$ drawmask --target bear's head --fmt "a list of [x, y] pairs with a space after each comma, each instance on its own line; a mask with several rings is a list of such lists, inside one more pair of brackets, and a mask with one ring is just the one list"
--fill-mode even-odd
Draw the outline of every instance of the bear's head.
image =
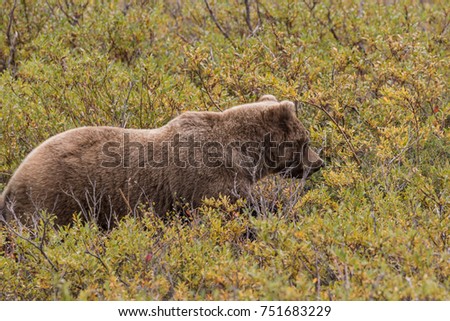
[[308, 132], [296, 116], [294, 103], [287, 101], [283, 101], [278, 103], [275, 97], [271, 95], [264, 95], [259, 101], [268, 103], [262, 112], [263, 120], [269, 130], [264, 139], [265, 161], [267, 167], [270, 173], [278, 173], [286, 177], [299, 178], [306, 178], [323, 167], [324, 163], [317, 153], [309, 146], [310, 139]]

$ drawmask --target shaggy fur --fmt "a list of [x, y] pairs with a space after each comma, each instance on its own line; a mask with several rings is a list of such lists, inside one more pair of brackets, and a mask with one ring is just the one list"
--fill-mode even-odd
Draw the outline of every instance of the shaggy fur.
[[[89, 219], [95, 219], [101, 226], [109, 226], [112, 217], [118, 218], [136, 212], [138, 205], [142, 203], [150, 204], [158, 214], [163, 214], [181, 204], [199, 205], [202, 198], [228, 195], [233, 199], [248, 196], [254, 184], [266, 175], [278, 173], [301, 178], [307, 176], [322, 166], [322, 161], [316, 153], [307, 146], [309, 140], [308, 133], [295, 115], [292, 101], [278, 102], [274, 96], [265, 95], [258, 102], [234, 107], [222, 112], [185, 112], [161, 128], [146, 130], [127, 129], [110, 127], [84, 127], [70, 130], [52, 137], [33, 150], [20, 165], [7, 185], [0, 199], [0, 212], [8, 221], [15, 216], [28, 225], [37, 212], [44, 209], [57, 215], [56, 224], [69, 224], [75, 212], [81, 212]], [[264, 148], [264, 138], [269, 133], [277, 148]], [[220, 153], [217, 146], [226, 146]], [[281, 143], [294, 142], [285, 146]]]

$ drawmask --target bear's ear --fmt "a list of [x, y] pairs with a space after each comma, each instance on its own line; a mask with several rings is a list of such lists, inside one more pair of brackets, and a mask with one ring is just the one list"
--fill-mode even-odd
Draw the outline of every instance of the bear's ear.
[[295, 113], [295, 106], [293, 102], [287, 101], [282, 101], [277, 105], [271, 106], [263, 112], [264, 121], [272, 126], [276, 126], [277, 128], [281, 128], [283, 132], [289, 132], [293, 125], [294, 119], [296, 118]]
[[275, 96], [271, 95], [264, 95], [259, 98], [258, 102], [268, 101], [272, 101], [277, 102], [277, 100]]

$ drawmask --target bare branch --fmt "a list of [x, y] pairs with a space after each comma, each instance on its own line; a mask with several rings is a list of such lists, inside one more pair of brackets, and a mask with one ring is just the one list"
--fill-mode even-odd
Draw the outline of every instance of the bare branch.
[[342, 45], [342, 42], [335, 29], [335, 26], [332, 20], [331, 15], [331, 11], [328, 7], [327, 12], [327, 22], [321, 21], [323, 20], [317, 17], [316, 18], [315, 12], [314, 10], [318, 2], [318, 1], [314, 0], [312, 4], [310, 4], [305, 0], [303, 0], [303, 2], [308, 9], [311, 15], [322, 27], [327, 28], [338, 43]]
[[249, 37], [253, 37], [258, 31], [261, 27], [262, 23], [262, 19], [260, 9], [260, 5], [258, 0], [255, 0], [256, 5], [256, 9], [258, 20], [257, 25], [253, 28], [251, 21], [251, 8], [249, 0], [245, 0], [245, 15], [246, 23], [249, 29], [250, 33]]
[[228, 34], [219, 23], [207, 0], [204, 0], [204, 2], [213, 21], [217, 27], [224, 36], [232, 45], [235, 49], [237, 47], [233, 41]]
[[106, 271], [109, 275], [110, 274], [110, 270], [108, 266], [105, 263], [100, 256], [90, 251], [89, 247], [88, 246], [85, 241], [86, 240], [82, 240], [84, 244], [86, 249], [85, 250], [85, 254], [87, 254], [97, 259]]
[[[329, 8], [327, 12], [327, 17], [329, 28], [329, 30], [335, 39], [339, 44], [342, 44], [342, 42], [340, 38], [337, 34], [335, 28], [335, 26], [332, 20], [331, 15], [331, 11]], [[323, 25], [324, 25], [319, 19], [318, 21]]]
[[50, 265], [55, 272], [56, 272], [60, 271], [58, 269], [51, 259], [49, 258], [44, 250], [44, 248], [43, 244], [46, 233], [46, 227], [48, 223], [48, 221], [44, 222], [44, 231], [40, 244], [38, 244], [32, 241], [31, 238], [28, 238], [17, 232], [7, 221], [2, 218], [1, 223], [5, 225], [8, 231], [21, 239], [25, 241], [38, 250], [44, 258]]
[[132, 90], [134, 86], [134, 82], [130, 80], [129, 84], [129, 88], [126, 99], [125, 100], [123, 104], [121, 113], [120, 122], [120, 127], [125, 128], [128, 121], [128, 114], [127, 116], [128, 108], [128, 103], [130, 96]]
[[197, 71], [196, 69], [196, 74], [197, 74], [199, 78], [203, 88], [204, 88], [207, 95], [209, 99], [218, 110], [222, 112], [223, 111], [220, 107], [214, 100], [209, 91], [203, 78], [201, 68], [199, 64], [198, 69]]
[[6, 34], [7, 39], [7, 43], [10, 49], [9, 55], [6, 62], [6, 67], [7, 69], [11, 69], [12, 75], [15, 76], [17, 67], [15, 59], [17, 40], [18, 36], [18, 32], [16, 30], [12, 35], [12, 26], [14, 22], [14, 13], [17, 6], [17, 0], [15, 0], [12, 9], [10, 10], [8, 24]]
[[245, 14], [246, 22], [250, 32], [253, 33], [253, 28], [251, 24], [251, 20], [250, 18], [251, 12], [250, 8], [251, 9], [249, 2], [249, 0], [244, 0], [245, 6]]
[[359, 166], [361, 166], [362, 162], [361, 161], [357, 155], [356, 151], [348, 136], [345, 131], [338, 123], [334, 118], [323, 106], [312, 103], [313, 102], [300, 101], [301, 103], [308, 104], [312, 106], [317, 108], [326, 114], [328, 118], [332, 121], [341, 133], [345, 140], [347, 144], [350, 148], [352, 152], [353, 156], [353, 157]]

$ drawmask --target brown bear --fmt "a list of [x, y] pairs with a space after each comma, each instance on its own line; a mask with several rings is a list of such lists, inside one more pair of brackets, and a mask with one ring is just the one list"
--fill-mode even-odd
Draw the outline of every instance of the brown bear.
[[110, 227], [112, 221], [125, 215], [137, 213], [139, 204], [146, 204], [162, 215], [180, 205], [198, 206], [203, 198], [227, 195], [233, 200], [248, 197], [254, 184], [266, 175], [278, 173], [287, 177], [306, 178], [322, 166], [324, 161], [308, 146], [309, 138], [308, 132], [296, 116], [293, 103], [289, 101], [278, 102], [273, 95], [264, 95], [258, 102], [237, 106], [221, 112], [186, 112], [180, 115], [161, 128], [140, 130], [109, 127], [85, 127], [72, 129], [52, 137], [33, 150], [25, 159], [13, 175], [0, 198], [0, 216], [7, 221], [14, 217], [27, 224], [31, 224], [42, 210], [56, 214], [56, 224], [69, 224], [75, 212], [81, 212], [86, 219], [93, 219], [105, 227]]

